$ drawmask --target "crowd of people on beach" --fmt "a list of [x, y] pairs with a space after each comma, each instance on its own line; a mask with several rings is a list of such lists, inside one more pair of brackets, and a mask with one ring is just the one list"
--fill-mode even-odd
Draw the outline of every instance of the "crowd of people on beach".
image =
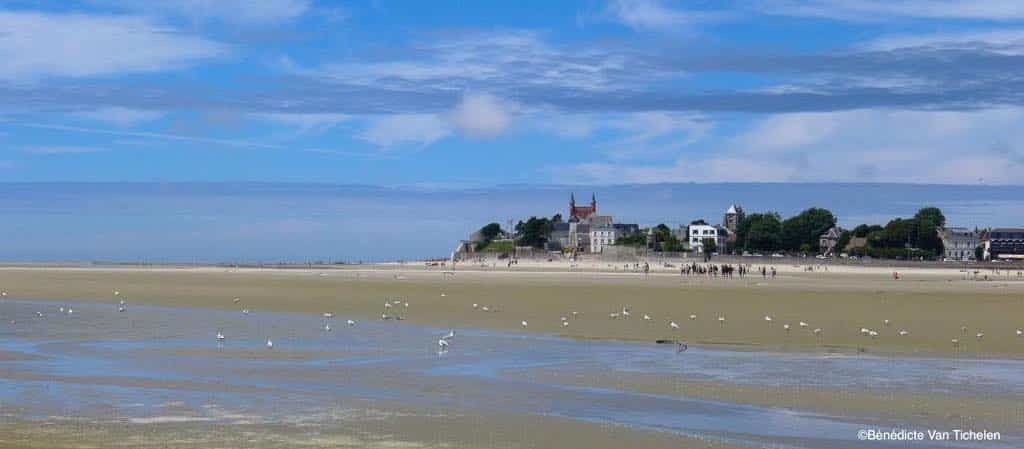
[[755, 275], [759, 274], [766, 279], [770, 276], [773, 280], [776, 276], [778, 272], [774, 266], [766, 266], [754, 267], [750, 265], [736, 264], [698, 264], [695, 262], [690, 264], [685, 264], [680, 267], [680, 275], [688, 277], [697, 276], [721, 277], [732, 278], [735, 274], [741, 278], [750, 275], [752, 270]]

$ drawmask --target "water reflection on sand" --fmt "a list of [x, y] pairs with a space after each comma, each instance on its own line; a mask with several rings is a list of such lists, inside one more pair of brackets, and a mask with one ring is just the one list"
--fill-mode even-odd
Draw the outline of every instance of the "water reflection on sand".
[[[324, 318], [308, 315], [234, 312], [134, 306], [119, 314], [114, 304], [74, 303], [74, 315], [59, 314], [54, 303], [7, 301], [0, 304], [3, 322], [0, 332], [0, 405], [6, 414], [30, 420], [58, 416], [85, 418], [98, 422], [155, 423], [208, 422], [236, 425], [259, 423], [330, 423], [340, 410], [357, 410], [368, 401], [395, 404], [431, 411], [453, 409], [564, 417], [583, 421], [618, 424], [759, 447], [857, 447], [856, 431], [867, 426], [898, 427], [920, 423], [816, 413], [636, 391], [615, 382], [596, 381], [656, 375], [741, 385], [796, 386], [879, 392], [891, 391], [938, 395], [1024, 396], [1024, 365], [1021, 361], [752, 352], [693, 347], [679, 356], [671, 345], [578, 341], [546, 336], [459, 329], [448, 353], [437, 353], [437, 339], [446, 332], [398, 321], [361, 322], [353, 327], [344, 325], [345, 317], [334, 317], [332, 331], [324, 331]], [[942, 444], [927, 442], [914, 447], [1020, 447], [1024, 442], [1018, 429], [993, 429], [1004, 433], [1000, 442]], [[539, 374], [547, 370], [571, 371], [593, 382], [561, 383]], [[221, 344], [214, 337], [218, 331], [227, 337]], [[273, 338], [274, 349], [265, 348], [266, 338]]]

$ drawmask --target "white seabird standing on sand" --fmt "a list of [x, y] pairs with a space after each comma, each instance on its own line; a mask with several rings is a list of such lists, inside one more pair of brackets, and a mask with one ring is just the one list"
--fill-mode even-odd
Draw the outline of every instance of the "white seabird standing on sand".
[[671, 321], [669, 324], [669, 326], [673, 329], [679, 329], [679, 325], [674, 321]]

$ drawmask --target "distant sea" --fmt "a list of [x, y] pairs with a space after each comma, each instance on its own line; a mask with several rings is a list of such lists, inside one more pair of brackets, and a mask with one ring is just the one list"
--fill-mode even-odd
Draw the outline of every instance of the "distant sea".
[[1024, 186], [868, 184], [750, 183], [589, 186], [520, 185], [467, 189], [431, 189], [317, 184], [227, 183], [0, 183], [0, 261], [52, 262], [63, 261], [182, 262], [224, 262], [389, 261], [448, 256], [455, 243], [489, 221], [505, 223], [532, 215], [547, 216], [566, 212], [569, 195], [574, 191], [578, 203], [588, 203], [593, 192], [597, 197], [599, 213], [613, 215], [617, 222], [676, 226], [700, 218], [717, 224], [729, 205], [736, 202], [749, 212], [777, 211], [786, 217], [812, 205], [832, 209], [844, 227], [864, 223], [883, 223], [896, 216], [911, 216], [918, 208], [928, 205], [942, 208], [950, 225], [970, 227], [1024, 226]]

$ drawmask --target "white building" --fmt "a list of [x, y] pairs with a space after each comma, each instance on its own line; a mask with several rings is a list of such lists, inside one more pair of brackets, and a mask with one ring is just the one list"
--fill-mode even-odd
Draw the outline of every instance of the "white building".
[[690, 225], [688, 228], [688, 242], [691, 249], [703, 253], [704, 239], [713, 239], [716, 243], [716, 251], [721, 252], [725, 251], [727, 240], [727, 236], [725, 230], [709, 225]]
[[606, 246], [609, 246], [615, 243], [617, 235], [617, 229], [609, 224], [608, 226], [599, 226], [591, 227], [589, 235], [590, 253], [601, 253]]
[[975, 259], [975, 250], [980, 244], [980, 239], [978, 233], [972, 230], [960, 227], [950, 227], [937, 230], [943, 243], [945, 258], [951, 260], [967, 261]]

